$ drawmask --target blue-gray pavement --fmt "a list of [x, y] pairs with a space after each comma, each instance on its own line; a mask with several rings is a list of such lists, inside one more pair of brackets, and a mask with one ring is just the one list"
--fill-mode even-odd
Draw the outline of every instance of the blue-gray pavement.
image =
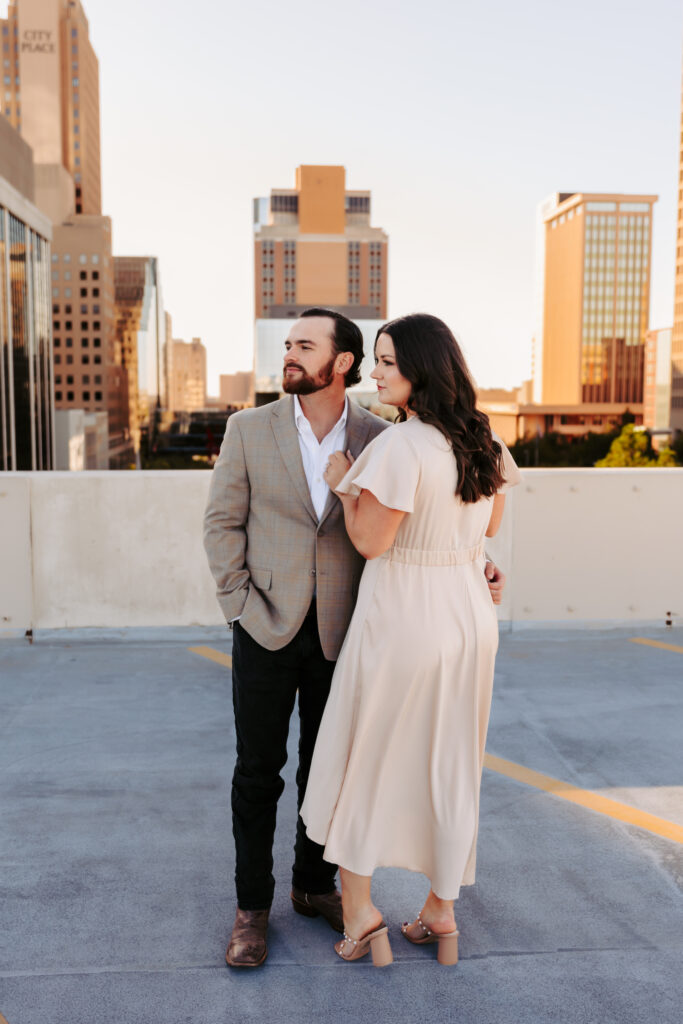
[[[295, 820], [296, 717], [292, 729], [275, 849], [276, 895], [271, 917], [269, 961], [251, 973], [228, 970], [223, 959], [234, 913], [230, 786], [234, 749], [229, 670], [187, 650], [202, 643], [229, 653], [229, 633], [134, 640], [51, 635], [36, 642], [4, 641], [0, 648], [0, 1011], [10, 1024], [217, 1024], [227, 1022], [457, 1021], [478, 1024], [680, 1023], [683, 1013], [683, 846], [486, 770], [483, 779], [477, 884], [463, 890], [456, 908], [461, 934], [461, 960], [457, 968], [439, 968], [432, 948], [415, 948], [400, 937], [398, 924], [418, 910], [428, 887], [424, 877], [395, 869], [379, 870], [373, 892], [390, 925], [395, 964], [384, 970], [339, 961], [333, 950], [334, 934], [324, 922], [293, 915], [288, 899]], [[581, 787], [601, 792], [683, 825], [683, 654], [629, 643], [629, 636], [646, 635], [683, 647], [683, 631], [526, 631], [501, 635], [488, 752]]]

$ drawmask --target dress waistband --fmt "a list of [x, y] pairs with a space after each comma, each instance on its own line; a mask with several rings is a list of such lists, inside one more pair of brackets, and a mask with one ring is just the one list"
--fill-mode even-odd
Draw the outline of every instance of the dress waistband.
[[463, 565], [475, 562], [484, 553], [486, 544], [482, 543], [474, 547], [455, 549], [418, 549], [393, 546], [382, 555], [383, 559], [406, 564], [434, 566]]

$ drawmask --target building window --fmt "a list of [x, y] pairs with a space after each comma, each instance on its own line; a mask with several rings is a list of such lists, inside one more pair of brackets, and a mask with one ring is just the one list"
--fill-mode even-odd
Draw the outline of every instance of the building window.
[[73, 340], [71, 337], [67, 337], [65, 343], [67, 348], [69, 348], [73, 347]]
[[54, 346], [59, 348], [61, 343], [59, 338], [55, 336], [54, 341]]
[[89, 375], [85, 374], [82, 378], [82, 383], [84, 384], [88, 384], [90, 383], [90, 379]]
[[[82, 264], [86, 264], [87, 262], [87, 255], [85, 254], [80, 254], [79, 257], [79, 263]], [[84, 272], [81, 272], [81, 276], [82, 278], [86, 276]]]
[[73, 385], [74, 381], [73, 375], [67, 375], [66, 380], [67, 385]]
[[92, 254], [91, 257], [91, 263], [94, 264], [98, 264], [99, 260], [99, 255], [97, 254]]
[[93, 304], [92, 310], [95, 315], [98, 315], [100, 312], [100, 308], [99, 304]]
[[92, 296], [97, 298], [100, 295], [99, 288], [93, 288], [92, 292]]
[[81, 364], [84, 365], [89, 365], [90, 361], [89, 356], [88, 354], [82, 356], [81, 360]]
[[55, 399], [57, 402], [61, 402], [62, 398], [62, 394], [61, 390], [55, 392]]
[[87, 391], [83, 390], [83, 400], [85, 401], [89, 401], [90, 399], [90, 394], [89, 390]]
[[99, 331], [101, 326], [99, 321], [94, 321], [93, 324], [93, 329], [97, 331]]
[[81, 331], [87, 331], [88, 329], [88, 322], [86, 321], [81, 321], [80, 327], [81, 326]]
[[60, 322], [58, 321], [53, 321], [53, 330], [55, 331], [59, 331], [60, 329]]
[[[88, 292], [87, 289], [82, 287], [80, 290], [80, 296], [83, 297], [87, 297]], [[82, 307], [82, 311], [85, 311], [83, 309]]]
[[99, 272], [97, 271], [93, 271], [91, 276], [93, 280], [99, 280]]
[[65, 329], [68, 331], [72, 330], [72, 322], [73, 321], [69, 320], [65, 322]]
[[97, 337], [93, 339], [93, 346], [97, 348], [101, 347], [101, 339]]
[[101, 357], [99, 354], [95, 354], [93, 359], [93, 363], [98, 365], [101, 364]]
[[73, 355], [71, 354], [67, 354], [66, 359], [66, 364], [68, 365], [72, 365], [73, 363]]
[[95, 391], [95, 401], [99, 402], [102, 401], [102, 392], [100, 391]]
[[57, 364], [61, 364], [61, 355], [59, 354], [55, 354], [54, 359], [54, 363]]

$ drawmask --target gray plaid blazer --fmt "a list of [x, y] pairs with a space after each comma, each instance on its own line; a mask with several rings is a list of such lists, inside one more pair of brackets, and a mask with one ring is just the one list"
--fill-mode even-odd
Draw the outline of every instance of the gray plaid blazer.
[[[328, 660], [336, 660], [352, 614], [364, 562], [347, 537], [340, 499], [330, 492], [321, 520], [317, 521], [303, 466], [294, 416], [293, 397], [288, 396], [268, 405], [235, 413], [229, 419], [220, 454], [214, 468], [204, 522], [204, 544], [217, 588], [217, 597], [227, 622], [239, 616], [241, 625], [262, 646], [272, 651], [282, 648], [295, 636], [302, 624], [316, 589], [318, 625], [323, 653]], [[373, 438], [390, 424], [349, 401], [345, 446], [356, 458]]]

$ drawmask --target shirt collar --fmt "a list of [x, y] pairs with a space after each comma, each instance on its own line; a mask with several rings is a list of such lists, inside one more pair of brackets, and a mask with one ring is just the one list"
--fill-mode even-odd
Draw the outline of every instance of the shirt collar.
[[[310, 424], [305, 415], [301, 406], [298, 395], [294, 394], [294, 414], [297, 430], [301, 430], [306, 425], [310, 431]], [[343, 412], [340, 418], [335, 425], [331, 428], [330, 433], [339, 428], [346, 425], [348, 413], [349, 398], [346, 394]]]

